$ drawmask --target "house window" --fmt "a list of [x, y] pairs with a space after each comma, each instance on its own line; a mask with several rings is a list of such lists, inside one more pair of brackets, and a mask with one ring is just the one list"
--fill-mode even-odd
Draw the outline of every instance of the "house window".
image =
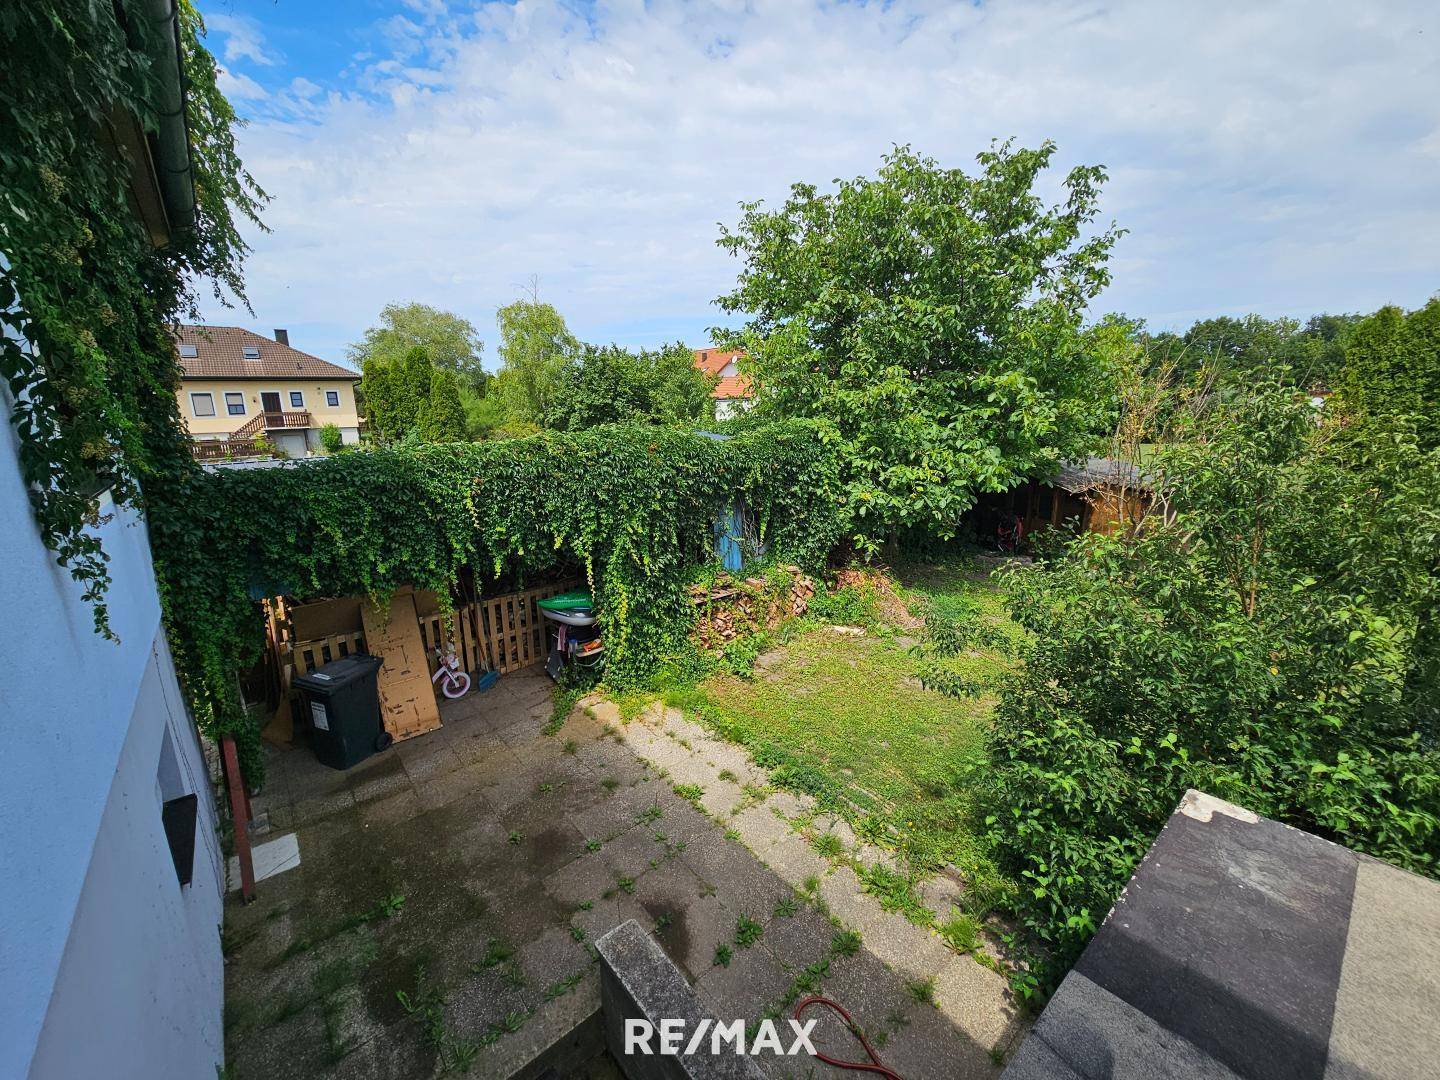
[[297, 391], [289, 391], [289, 401], [292, 408], [299, 409], [304, 409], [304, 403], [303, 392]]
[[216, 415], [215, 406], [212, 393], [207, 392], [191, 392], [191, 398], [192, 414], [197, 417], [212, 417]]
[[225, 401], [228, 415], [244, 415], [246, 411], [245, 406], [243, 393], [237, 392], [227, 392], [225, 395]]
[[198, 357], [198, 346], [191, 344], [181, 344], [179, 347], [179, 355], [183, 358], [194, 358]]
[[256, 360], [260, 359], [260, 351], [258, 346], [242, 346], [243, 357], [248, 360]]
[[339, 407], [340, 403], [340, 396], [338, 391], [332, 390], [326, 390], [325, 395], [326, 405], [330, 407]]

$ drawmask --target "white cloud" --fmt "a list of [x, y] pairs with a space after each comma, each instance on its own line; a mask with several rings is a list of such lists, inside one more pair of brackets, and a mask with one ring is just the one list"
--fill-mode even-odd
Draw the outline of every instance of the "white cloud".
[[922, 0], [881, 4], [605, 2], [583, 12], [563, 4], [521, 0], [457, 14], [421, 2], [377, 28], [371, 57], [356, 55], [352, 79], [321, 92], [305, 77], [258, 105], [240, 143], [248, 166], [275, 198], [249, 268], [250, 293], [260, 323], [299, 327], [315, 350], [336, 354], [391, 300], [419, 299], [465, 313], [493, 340], [493, 313], [532, 272], [582, 337], [645, 344], [680, 335], [697, 343], [719, 315], [709, 302], [733, 283], [735, 265], [714, 246], [717, 221], [734, 222], [740, 199], [782, 199], [790, 182], [872, 172], [892, 142], [908, 142], [948, 164], [969, 166], [993, 136], [1060, 143], [1057, 173], [1081, 161], [1110, 166], [1103, 209], [1131, 231], [1116, 251], [1114, 285], [1100, 303], [1166, 324], [1220, 311], [1306, 312], [1421, 303], [1440, 283], [1440, 201], [1433, 166], [1440, 107], [1440, 20], [1432, 4], [1185, 4], [1051, 0], [991, 7]]
[[217, 67], [217, 86], [226, 97], [232, 101], [259, 101], [269, 97], [268, 92], [253, 79], [246, 75], [232, 71], [223, 67]]
[[225, 38], [223, 56], [225, 61], [232, 64], [245, 60], [264, 66], [277, 64], [277, 58], [266, 51], [264, 34], [259, 24], [252, 18], [217, 13], [204, 16], [208, 32], [221, 34]]

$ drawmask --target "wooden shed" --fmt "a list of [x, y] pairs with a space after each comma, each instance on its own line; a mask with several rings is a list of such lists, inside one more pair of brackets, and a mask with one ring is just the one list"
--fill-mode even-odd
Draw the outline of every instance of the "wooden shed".
[[1047, 528], [1078, 524], [1081, 529], [1107, 534], [1133, 530], [1150, 507], [1152, 496], [1151, 486], [1134, 464], [1110, 458], [1093, 456], [1080, 463], [1067, 465], [1049, 479], [1030, 481], [1002, 494], [981, 497], [972, 516], [978, 537], [982, 542], [1016, 536], [1022, 544], [1028, 537]]

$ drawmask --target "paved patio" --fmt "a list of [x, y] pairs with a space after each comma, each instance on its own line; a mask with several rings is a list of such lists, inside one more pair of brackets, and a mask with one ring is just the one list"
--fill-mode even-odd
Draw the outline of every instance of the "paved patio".
[[[591, 942], [630, 917], [652, 933], [722, 1020], [779, 1015], [796, 996], [821, 991], [849, 1008], [890, 1067], [907, 1077], [994, 1077], [1020, 1030], [1002, 978], [864, 895], [852, 870], [820, 859], [806, 837], [828, 827], [855, 845], [842, 823], [817, 816], [804, 799], [762, 788], [764, 777], [739, 750], [658, 706], [626, 725], [608, 701], [576, 709], [558, 732], [544, 732], [552, 710], [549, 680], [539, 674], [506, 676], [493, 690], [443, 707], [444, 728], [401, 744], [344, 774], [325, 769], [305, 749], [270, 753], [271, 778], [256, 807], [269, 821], [269, 837], [298, 834], [301, 864], [259, 884], [256, 903], [227, 905], [227, 1055], [234, 1077], [430, 1077], [447, 1071], [506, 1077], [598, 1008], [598, 982]], [[854, 1076], [802, 1058], [761, 1061], [772, 1077]], [[843, 1058], [862, 1057], [853, 1036], [827, 1019], [817, 1029], [816, 1046]], [[599, 1061], [588, 1075], [614, 1077], [614, 1063]], [[884, 857], [855, 844], [856, 857]]]

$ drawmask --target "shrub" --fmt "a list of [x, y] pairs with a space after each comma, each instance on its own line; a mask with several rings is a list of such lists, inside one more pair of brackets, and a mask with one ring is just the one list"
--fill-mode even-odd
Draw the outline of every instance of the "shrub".
[[343, 447], [343, 438], [339, 427], [333, 424], [326, 424], [320, 430], [319, 435], [321, 446], [325, 453], [333, 454], [340, 452]]
[[1439, 667], [1433, 614], [1440, 591], [1435, 572], [1440, 533], [1440, 455], [1422, 450], [1403, 427], [1375, 433], [1316, 425], [1309, 407], [1277, 389], [1218, 406], [1186, 441], [1164, 453], [1156, 471], [1174, 520], [1151, 520], [1136, 541], [1085, 535], [1048, 566], [1013, 571], [1007, 583], [1016, 619], [1034, 634], [1021, 669], [1004, 688], [991, 743], [990, 832], [1003, 866], [1019, 881], [1019, 911], [1034, 947], [1032, 970], [1042, 987], [1052, 986], [1083, 947], [1186, 789], [1191, 786], [1421, 873], [1435, 875], [1440, 861], [1440, 767], [1432, 706]]

